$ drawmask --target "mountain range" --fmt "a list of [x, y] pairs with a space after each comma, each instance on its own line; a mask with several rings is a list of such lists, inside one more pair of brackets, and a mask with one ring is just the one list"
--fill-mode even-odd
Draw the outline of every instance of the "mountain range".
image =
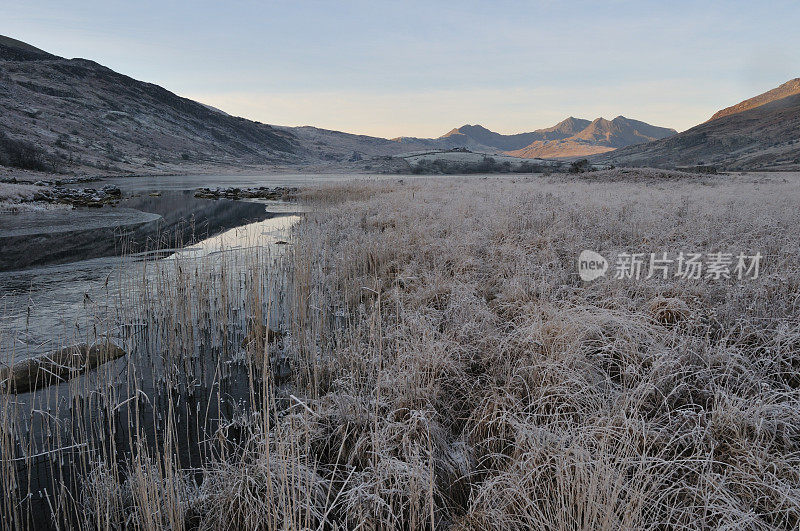
[[621, 116], [591, 120], [570, 117], [553, 126], [517, 134], [499, 134], [480, 125], [463, 125], [437, 138], [380, 138], [318, 128], [277, 126], [228, 115], [219, 109], [179, 96], [159, 86], [122, 75], [89, 59], [65, 59], [20, 41], [0, 35], [0, 164], [73, 173], [123, 172], [152, 173], [183, 172], [225, 167], [260, 166], [336, 165], [345, 170], [358, 163], [365, 169], [392, 171], [402, 168], [402, 160], [392, 157], [401, 153], [459, 148], [526, 158], [584, 158], [620, 165], [681, 166], [704, 163], [731, 169], [800, 169], [800, 77], [774, 89], [717, 112], [708, 121], [681, 133]]
[[461, 147], [481, 151], [496, 151], [522, 158], [576, 158], [607, 152], [622, 147], [663, 138], [676, 134], [674, 129], [653, 126], [647, 123], [619, 116], [611, 120], [599, 118], [592, 121], [580, 118], [570, 117], [551, 127], [524, 133], [506, 135], [494, 132], [480, 125], [465, 125], [455, 129], [436, 139], [426, 139], [403, 137], [394, 140], [401, 143], [427, 146], [429, 149]]

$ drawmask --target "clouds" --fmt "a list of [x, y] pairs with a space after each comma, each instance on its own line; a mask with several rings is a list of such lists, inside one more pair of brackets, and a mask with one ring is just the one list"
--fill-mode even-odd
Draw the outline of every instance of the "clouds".
[[[508, 2], [392, 2], [370, 1], [314, 2], [119, 2], [34, 0], [16, 5], [3, 31], [57, 54], [88, 57], [129, 75], [161, 84], [182, 95], [203, 95], [208, 102], [224, 108], [226, 101], [247, 116], [273, 123], [310, 123], [375, 134], [426, 135], [472, 121], [485, 121], [500, 130], [520, 130], [546, 126], [568, 114], [622, 114], [681, 129], [707, 118], [715, 109], [752, 95], [761, 75], [764, 90], [800, 73], [800, 59], [796, 54], [768, 62], [757, 57], [777, 57], [775, 50], [800, 49], [800, 37], [794, 29], [800, 10], [795, 2], [772, 2], [768, 5], [737, 2]], [[640, 87], [648, 82], [659, 92], [641, 93]]]

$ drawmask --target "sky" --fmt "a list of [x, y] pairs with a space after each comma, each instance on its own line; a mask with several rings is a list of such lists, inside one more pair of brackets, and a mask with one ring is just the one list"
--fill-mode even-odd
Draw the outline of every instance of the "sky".
[[390, 138], [401, 136], [436, 137], [464, 124], [479, 124], [502, 133], [516, 133], [550, 126], [571, 115], [588, 119], [621, 115], [681, 131], [706, 120], [717, 110], [770, 89], [800, 74], [800, 1], [567, 1], [381, 1], [208, 1], [0, 0], [0, 32], [61, 56], [89, 58], [120, 72], [240, 116], [277, 125], [307, 125]]

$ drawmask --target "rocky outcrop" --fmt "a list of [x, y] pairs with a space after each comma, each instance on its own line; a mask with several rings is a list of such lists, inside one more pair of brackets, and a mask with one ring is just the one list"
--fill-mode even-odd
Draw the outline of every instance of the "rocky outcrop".
[[299, 191], [298, 187], [276, 187], [272, 188], [266, 187], [244, 188], [228, 187], [230, 188], [201, 188], [195, 191], [194, 196], [198, 198], [211, 199], [235, 199], [253, 198], [277, 200], [287, 200], [296, 196]]
[[122, 196], [120, 188], [114, 185], [106, 185], [102, 189], [86, 188], [66, 188], [58, 186], [40, 191], [35, 193], [33, 200], [54, 203], [70, 204], [74, 206], [100, 207], [105, 204], [117, 202]]

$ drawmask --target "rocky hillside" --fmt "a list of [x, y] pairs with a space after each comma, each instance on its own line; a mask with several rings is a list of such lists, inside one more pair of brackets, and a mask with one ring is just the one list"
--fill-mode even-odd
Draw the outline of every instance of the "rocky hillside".
[[667, 167], [703, 165], [712, 165], [722, 169], [739, 170], [800, 170], [800, 93], [798, 80], [795, 79], [777, 88], [718, 112], [708, 121], [667, 139], [626, 148], [598, 157], [598, 161], [609, 162], [617, 165]]
[[229, 116], [191, 100], [180, 97], [156, 85], [139, 81], [113, 71], [90, 60], [61, 58], [11, 38], [0, 37], [0, 164], [56, 171], [166, 171], [189, 165], [290, 162], [298, 160], [303, 150], [290, 132], [249, 120]]
[[796, 94], [800, 94], [800, 78], [795, 78], [783, 84], [776, 88], [754, 97], [719, 111], [712, 116], [710, 120], [713, 120], [746, 111]]

